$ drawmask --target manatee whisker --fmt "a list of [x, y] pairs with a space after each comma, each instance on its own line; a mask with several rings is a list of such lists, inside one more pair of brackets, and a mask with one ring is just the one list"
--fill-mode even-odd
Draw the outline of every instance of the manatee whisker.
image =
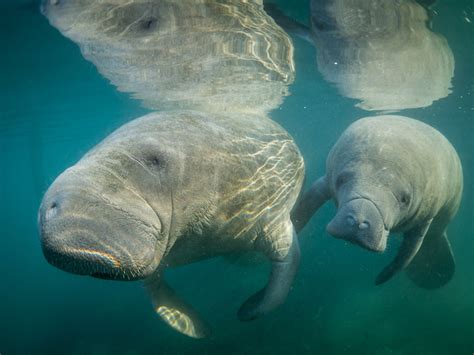
[[98, 256], [101, 260], [105, 260], [109, 262], [112, 266], [116, 268], [120, 268], [121, 267], [121, 263], [116, 257], [111, 254], [102, 251], [86, 249], [87, 248], [69, 248], [68, 253], [74, 254], [75, 253], [82, 255], [92, 256], [93, 257]]

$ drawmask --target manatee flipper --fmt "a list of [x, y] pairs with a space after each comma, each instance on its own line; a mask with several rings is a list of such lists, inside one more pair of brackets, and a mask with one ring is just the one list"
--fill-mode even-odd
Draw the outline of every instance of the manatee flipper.
[[295, 227], [296, 232], [299, 233], [304, 227], [316, 211], [327, 201], [331, 198], [329, 186], [325, 175], [314, 182], [308, 191], [306, 191], [302, 197], [297, 203], [292, 213], [292, 221]]
[[210, 336], [210, 327], [204, 322], [196, 311], [179, 297], [171, 287], [167, 285], [166, 281], [161, 276], [152, 276], [150, 279], [146, 280], [145, 285], [150, 296], [155, 310], [162, 320], [172, 328], [181, 333], [190, 337], [197, 338], [204, 338]]
[[409, 265], [419, 250], [430, 226], [432, 221], [432, 219], [427, 222], [410, 230], [404, 234], [403, 241], [395, 258], [376, 278], [375, 284], [379, 285], [391, 279], [395, 274]]
[[300, 255], [300, 251], [297, 236], [293, 226], [289, 223], [289, 227], [283, 229], [280, 233], [287, 234], [277, 236], [278, 240], [275, 244], [284, 243], [288, 245], [286, 255], [281, 255], [281, 249], [278, 249], [278, 245], [272, 245], [276, 248], [269, 254], [272, 261], [272, 268], [269, 280], [266, 286], [243, 303], [238, 312], [238, 318], [242, 321], [249, 321], [267, 313], [277, 307], [284, 302], [289, 292], [297, 271], [299, 265]]
[[409, 278], [419, 287], [427, 289], [433, 289], [438, 288], [446, 284], [453, 276], [455, 269], [455, 261], [449, 241], [445, 232], [440, 235], [429, 232], [424, 241], [419, 251], [406, 270]]
[[314, 46], [315, 45], [311, 35], [311, 30], [307, 25], [302, 24], [286, 15], [282, 12], [280, 8], [274, 4], [266, 2], [265, 1], [264, 6], [266, 13], [272, 17], [276, 23], [289, 33], [293, 34], [305, 40]]

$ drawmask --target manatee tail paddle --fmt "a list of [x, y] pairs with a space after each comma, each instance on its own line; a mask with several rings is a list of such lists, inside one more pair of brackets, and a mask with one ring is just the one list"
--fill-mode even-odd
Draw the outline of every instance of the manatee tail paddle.
[[151, 297], [155, 310], [164, 322], [177, 331], [192, 338], [205, 338], [210, 336], [210, 327], [205, 323], [197, 312], [188, 304], [178, 297], [174, 290], [167, 284], [163, 278], [154, 276], [146, 281], [145, 285]]
[[425, 289], [435, 289], [441, 287], [450, 281], [455, 271], [455, 262], [451, 247], [448, 239], [446, 233], [441, 234], [443, 235], [428, 234], [419, 251], [406, 270], [408, 277], [418, 286]]

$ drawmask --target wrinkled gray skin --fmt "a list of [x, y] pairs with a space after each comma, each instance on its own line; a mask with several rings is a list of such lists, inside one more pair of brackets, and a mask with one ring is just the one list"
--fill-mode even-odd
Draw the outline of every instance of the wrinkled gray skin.
[[408, 272], [410, 278], [418, 285], [425, 288], [437, 288], [448, 282], [454, 272], [454, 261], [446, 233], [447, 225], [457, 211], [460, 203], [463, 183], [461, 163], [453, 147], [439, 132], [424, 123], [403, 116], [380, 116], [360, 119], [347, 128], [330, 151], [326, 166], [326, 175], [317, 180], [296, 206], [293, 219], [297, 231], [303, 228], [312, 215], [329, 199], [333, 199], [338, 207], [337, 214], [327, 226], [327, 231], [332, 235], [359, 245], [371, 251], [382, 252], [386, 249], [389, 233], [403, 233], [403, 241], [397, 256], [376, 279], [376, 284], [380, 284], [391, 278], [394, 274], [410, 265]]
[[276, 123], [266, 118], [249, 115], [210, 115], [189, 111], [178, 111], [170, 113], [150, 114], [124, 125], [89, 152], [76, 164], [62, 173], [45, 193], [39, 212], [39, 227], [44, 255], [50, 263], [68, 272], [108, 279], [123, 280], [145, 279], [157, 312], [170, 326], [187, 335], [194, 337], [205, 337], [209, 332], [205, 324], [190, 307], [178, 298], [161, 277], [163, 270], [167, 267], [195, 262], [203, 259], [235, 252], [260, 251], [272, 261], [272, 271], [268, 285], [244, 304], [239, 311], [240, 320], [249, 320], [268, 312], [283, 302], [289, 290], [299, 262], [299, 249], [289, 214], [301, 187], [304, 171], [303, 160], [291, 137]]

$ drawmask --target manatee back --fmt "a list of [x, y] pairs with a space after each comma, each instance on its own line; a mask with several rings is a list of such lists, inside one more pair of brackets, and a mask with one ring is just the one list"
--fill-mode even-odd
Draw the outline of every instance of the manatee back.
[[289, 134], [275, 122], [266, 117], [249, 114], [218, 114], [195, 111], [172, 111], [160, 113], [153, 113], [124, 125], [101, 144], [123, 146], [121, 141], [132, 135], [142, 142], [152, 135], [168, 157], [173, 157], [173, 161], [166, 163], [172, 172], [173, 192], [173, 208], [176, 212], [173, 218], [173, 233], [184, 237], [177, 240], [166, 260], [170, 265], [183, 264], [223, 254], [251, 250], [255, 240], [288, 219], [302, 185], [304, 174], [304, 162], [297, 146]]
[[226, 233], [238, 237], [255, 228], [263, 230], [265, 233], [274, 229], [276, 225], [287, 219], [300, 191], [304, 176], [304, 163], [302, 155], [292, 138], [281, 126], [269, 119], [254, 120], [247, 118], [247, 123], [241, 123], [231, 118], [232, 126], [225, 139], [227, 154], [226, 168], [222, 170], [222, 180], [219, 188], [221, 199], [221, 203], [217, 217], [221, 224], [226, 226]]
[[411, 155], [420, 156], [422, 162], [445, 161], [453, 156], [457, 157], [457, 154], [450, 142], [438, 131], [432, 127], [420, 121], [403, 116], [393, 115], [381, 115], [377, 116], [361, 118], [350, 125], [342, 134], [330, 152], [328, 163], [346, 158], [355, 159], [360, 159], [366, 156], [374, 160], [379, 159], [395, 160], [406, 163]]
[[238, 0], [132, 0], [63, 0], [59, 2], [44, 1], [43, 11], [52, 25], [79, 45], [85, 58], [93, 62], [102, 74], [121, 90], [143, 101], [145, 106], [152, 109], [191, 109], [211, 112], [234, 111], [265, 112], [278, 106], [287, 92], [287, 87], [294, 79], [293, 48], [290, 38], [264, 11], [261, 0], [242, 1]]

